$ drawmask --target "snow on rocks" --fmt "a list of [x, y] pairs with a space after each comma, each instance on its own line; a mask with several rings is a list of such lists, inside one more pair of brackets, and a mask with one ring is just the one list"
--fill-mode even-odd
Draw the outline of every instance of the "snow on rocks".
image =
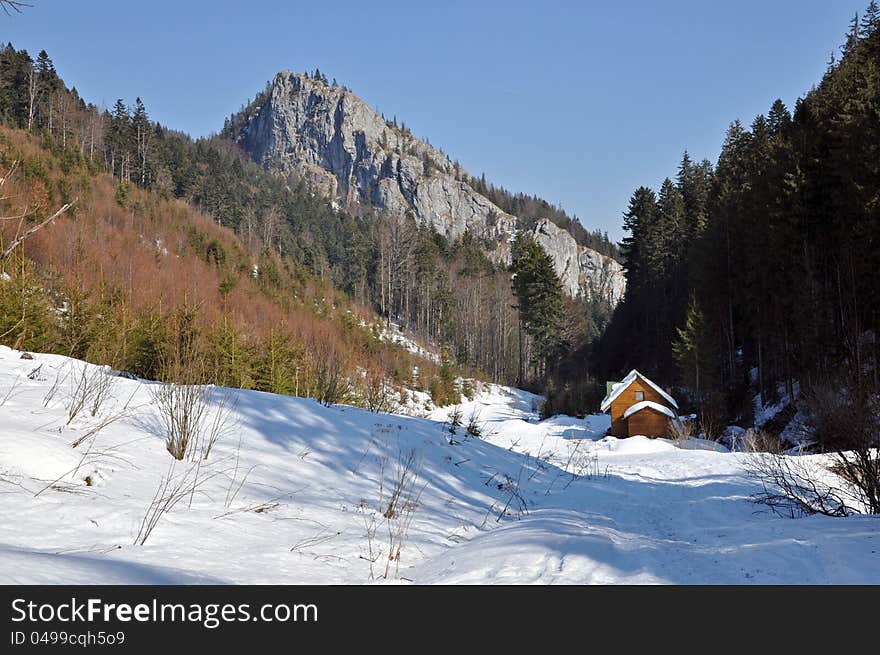
[[441, 360], [440, 356], [435, 352], [429, 350], [405, 334], [398, 325], [392, 323], [389, 327], [383, 326], [379, 334], [379, 340], [389, 342], [402, 347], [408, 351], [430, 361], [439, 364]]

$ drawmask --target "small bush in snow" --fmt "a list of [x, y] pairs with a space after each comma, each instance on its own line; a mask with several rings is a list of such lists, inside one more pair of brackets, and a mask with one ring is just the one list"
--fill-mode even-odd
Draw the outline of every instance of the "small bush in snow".
[[163, 383], [149, 389], [152, 399], [158, 409], [163, 424], [167, 450], [176, 460], [183, 460], [187, 453], [190, 443], [196, 440], [207, 406], [207, 399], [205, 389], [202, 385]]
[[780, 454], [784, 451], [784, 447], [779, 437], [759, 428], [748, 428], [739, 438], [738, 449], [744, 452], [751, 453], [765, 453]]
[[[82, 363], [78, 371], [74, 371], [74, 376], [71, 382], [71, 388], [68, 400], [68, 424], [72, 422], [82, 411], [87, 410], [93, 418], [99, 413], [105, 401], [112, 397], [112, 392], [117, 379], [112, 376], [108, 367], [97, 367]], [[58, 382], [56, 377], [56, 384], [50, 391], [44, 403], [48, 404], [55, 392]]]
[[485, 425], [480, 422], [480, 414], [475, 408], [468, 418], [466, 429], [466, 434], [475, 437], [481, 437], [485, 430]]
[[397, 404], [396, 400], [395, 393], [388, 379], [378, 371], [367, 372], [362, 384], [361, 391], [359, 395], [364, 407], [370, 411], [376, 413], [388, 413], [393, 412]]
[[134, 541], [134, 545], [144, 545], [147, 540], [164, 515], [169, 512], [182, 501], [189, 498], [190, 505], [197, 489], [217, 474], [215, 473], [205, 476], [200, 476], [201, 469], [200, 465], [186, 464], [183, 472], [176, 471], [176, 461], [172, 461], [166, 476], [162, 477], [152, 500], [142, 520]]
[[448, 415], [446, 426], [446, 431], [449, 435], [448, 440], [451, 445], [455, 444], [454, 436], [457, 434], [458, 430], [463, 424], [463, 412], [459, 406], [455, 406]]
[[210, 411], [212, 396], [211, 388], [197, 384], [184, 384], [165, 383], [156, 385], [150, 389], [152, 399], [158, 410], [168, 451], [176, 460], [183, 460], [188, 454], [192, 460], [207, 459], [213, 447], [228, 429], [228, 423], [234, 408], [232, 397], [228, 392], [219, 394], [216, 400], [214, 411]]
[[686, 418], [680, 418], [676, 419], [671, 419], [667, 421], [667, 425], [668, 433], [680, 448], [680, 446], [694, 437], [695, 433], [695, 428], [694, 421]]

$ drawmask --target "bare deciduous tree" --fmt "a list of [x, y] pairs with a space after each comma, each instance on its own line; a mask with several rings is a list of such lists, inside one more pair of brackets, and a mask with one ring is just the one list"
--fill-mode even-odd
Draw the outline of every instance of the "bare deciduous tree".
[[[42, 220], [22, 233], [23, 228], [28, 214], [28, 210], [27, 205], [19, 216], [2, 217], [2, 220], [19, 220], [19, 225], [14, 238], [0, 253], [0, 265], [5, 260], [23, 243], [37, 232], [53, 222], [53, 221], [66, 212], [77, 203], [78, 199], [75, 199], [71, 202], [65, 204], [53, 214]], [[2, 177], [0, 177], [0, 189], [15, 176], [18, 168], [18, 161], [15, 161], [8, 172]]]
[[814, 437], [820, 449], [832, 454], [834, 462], [831, 468], [851, 485], [858, 502], [870, 514], [880, 514], [880, 395], [872, 387], [872, 383], [855, 374], [850, 382], [815, 386], [808, 395], [814, 430]]
[[10, 15], [14, 12], [17, 13], [21, 13], [22, 9], [28, 7], [34, 6], [30, 3], [19, 0], [0, 0], [0, 6], [6, 15]]

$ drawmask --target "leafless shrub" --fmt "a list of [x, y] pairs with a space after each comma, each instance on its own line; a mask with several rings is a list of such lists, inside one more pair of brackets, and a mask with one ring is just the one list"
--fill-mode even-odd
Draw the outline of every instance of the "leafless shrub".
[[[415, 513], [420, 505], [421, 495], [426, 485], [421, 482], [420, 474], [421, 464], [416, 452], [414, 449], [405, 452], [399, 449], [393, 470], [389, 470], [389, 459], [387, 454], [379, 459], [378, 490], [378, 503], [375, 511], [370, 511], [365, 502], [358, 507], [363, 512], [367, 542], [368, 555], [362, 558], [370, 561], [370, 578], [375, 576], [374, 565], [382, 556], [386, 557], [382, 577], [386, 579], [391, 575], [399, 577], [401, 557]], [[387, 543], [384, 549], [378, 544], [376, 536], [383, 522], [387, 533]]]
[[365, 407], [370, 411], [376, 413], [382, 412], [385, 413], [392, 412], [397, 404], [395, 399], [393, 390], [385, 377], [380, 372], [375, 371], [368, 372], [364, 380], [362, 391], [362, 397]]
[[9, 399], [13, 394], [19, 385], [20, 375], [18, 375], [13, 382], [0, 401], [0, 406], [3, 406]]
[[335, 349], [327, 348], [323, 354], [318, 357], [315, 373], [316, 378], [315, 387], [315, 397], [326, 406], [345, 402], [351, 395], [352, 390], [350, 382], [346, 376], [345, 369], [341, 356]]
[[753, 501], [769, 507], [778, 514], [793, 518], [806, 515], [820, 514], [837, 517], [847, 516], [855, 512], [852, 505], [856, 499], [849, 489], [824, 481], [823, 471], [813, 462], [802, 456], [773, 453], [754, 453], [745, 460], [745, 467], [749, 475], [761, 483], [762, 491], [753, 495]]
[[544, 495], [549, 495], [559, 478], [567, 478], [563, 489], [567, 489], [575, 480], [582, 479], [592, 480], [597, 479], [607, 479], [609, 475], [609, 468], [605, 467], [604, 472], [600, 470], [598, 453], [580, 452], [582, 441], [578, 441], [571, 451], [567, 460], [562, 469], [551, 482]]
[[92, 417], [96, 416], [104, 403], [112, 394], [117, 378], [111, 375], [109, 371], [103, 368], [98, 368], [93, 374], [93, 380], [91, 384], [91, 389], [89, 403], [90, 412]]
[[[62, 481], [69, 476], [76, 477], [81, 468], [99, 466], [103, 464], [111, 464], [115, 466], [122, 464], [131, 464], [119, 453], [120, 444], [99, 448], [95, 448], [95, 439], [91, 438], [87, 447], [74, 467], [66, 471], [36, 492], [34, 498], [51, 489], [58, 490], [62, 487], [66, 490], [74, 489], [75, 485]], [[91, 486], [91, 482], [87, 480], [87, 486]]]
[[315, 534], [299, 541], [290, 548], [290, 552], [300, 552], [307, 548], [312, 548], [318, 545], [325, 543], [334, 539], [343, 532], [337, 531], [332, 531], [328, 526], [324, 526]]
[[703, 435], [707, 440], [717, 441], [720, 437], [724, 428], [724, 415], [722, 410], [718, 407], [718, 403], [713, 403], [709, 402], [699, 413], [699, 424]]
[[165, 439], [167, 451], [180, 461], [187, 457], [192, 461], [207, 459], [215, 444], [225, 436], [233, 427], [235, 399], [230, 390], [223, 390], [199, 384], [189, 383], [160, 383], [150, 387], [150, 396], [158, 411], [162, 427], [161, 435]]
[[[56, 371], [55, 379], [43, 399], [43, 407], [46, 409], [54, 398], [60, 386], [64, 384], [69, 376], [69, 372], [67, 367], [62, 367]], [[64, 376], [62, 379], [61, 374], [63, 370]]]
[[187, 454], [190, 443], [198, 440], [208, 405], [208, 396], [204, 385], [192, 384], [160, 383], [150, 388], [150, 395], [159, 412], [163, 427], [167, 450], [176, 460], [183, 460]]
[[124, 411], [119, 413], [111, 415], [101, 420], [82, 435], [71, 443], [71, 448], [76, 448], [84, 442], [97, 436], [103, 429], [116, 422], [130, 415], [129, 411]]
[[378, 513], [370, 510], [365, 502], [361, 502], [358, 507], [358, 511], [362, 512], [367, 542], [367, 555], [360, 557], [369, 563], [369, 580], [375, 580], [375, 571], [374, 566], [381, 554], [376, 545], [376, 536], [379, 526], [378, 517]]
[[880, 514], [880, 395], [859, 377], [855, 382], [820, 385], [811, 389], [807, 397], [815, 439], [820, 449], [833, 455], [834, 462], [830, 468], [850, 484], [859, 504], [870, 514]]
[[[88, 409], [92, 416], [97, 415], [103, 404], [111, 395], [115, 380], [104, 367], [97, 367], [82, 363], [71, 381], [71, 390], [68, 402], [68, 426], [83, 410]], [[50, 394], [54, 396], [54, 391], [50, 390]], [[44, 400], [44, 404], [48, 404], [48, 400]]]
[[395, 519], [401, 510], [401, 506], [406, 500], [411, 498], [413, 489], [418, 479], [418, 464], [415, 450], [410, 450], [405, 455], [399, 450], [396, 465], [388, 490], [388, 496], [384, 497], [387, 457], [380, 462], [379, 494], [380, 504], [379, 508], [383, 516], [387, 519]]
[[71, 393], [69, 398], [68, 407], [68, 424], [73, 421], [85, 406], [88, 400], [88, 366], [84, 364], [76, 375], [72, 381]]
[[399, 577], [399, 570], [402, 551], [407, 539], [410, 527], [416, 511], [420, 504], [420, 498], [425, 485], [418, 486], [420, 465], [417, 459], [415, 450], [411, 450], [404, 456], [398, 452], [396, 472], [392, 483], [388, 505], [383, 515], [386, 519], [388, 538], [388, 552], [383, 577], [387, 579], [393, 563], [395, 577]]
[[196, 489], [204, 484], [211, 476], [199, 477], [200, 469], [199, 465], [190, 465], [181, 473], [175, 474], [176, 461], [172, 461], [167, 474], [161, 479], [153, 498], [141, 522], [134, 544], [143, 546], [164, 515], [171, 511], [176, 505], [189, 496], [191, 498]]
[[[548, 436], [546, 432], [542, 438], [542, 440], [537, 449], [535, 457], [528, 450], [523, 453], [526, 457], [527, 468], [531, 468], [531, 472], [527, 480], [530, 481], [549, 468], [549, 462], [556, 456], [556, 450], [551, 450], [544, 453], [544, 445]], [[574, 448], [577, 450], [579, 444]]]
[[253, 466], [245, 472], [244, 471], [239, 479], [240, 470], [240, 454], [241, 438], [239, 438], [234, 457], [234, 464], [232, 473], [229, 477], [229, 483], [225, 497], [224, 506], [229, 508], [245, 483], [250, 473], [253, 469]]
[[277, 498], [272, 500], [261, 501], [222, 513], [212, 518], [216, 520], [242, 513], [246, 513], [250, 512], [260, 514], [269, 513], [274, 511], [281, 507], [281, 503], [277, 502]]
[[570, 471], [571, 476], [564, 488], [568, 488], [573, 481], [577, 479], [586, 479], [590, 480], [604, 478], [608, 478], [608, 467], [604, 468], [604, 472], [600, 471], [599, 460], [598, 453], [583, 453], [574, 463]]
[[210, 419], [205, 423], [203, 433], [199, 435], [199, 451], [198, 456], [203, 459], [207, 459], [215, 444], [226, 436], [234, 427], [233, 418], [237, 400], [230, 390], [224, 389], [212, 388], [209, 399], [213, 401], [213, 411]]
[[749, 453], [766, 453], [779, 454], [783, 453], [785, 449], [783, 443], [779, 437], [759, 428], [748, 428], [739, 439], [739, 444], [732, 444], [738, 446], [741, 451]]
[[679, 448], [685, 443], [694, 438], [695, 432], [695, 425], [693, 420], [679, 418], [677, 419], [671, 419], [667, 421], [667, 432], [675, 442]]

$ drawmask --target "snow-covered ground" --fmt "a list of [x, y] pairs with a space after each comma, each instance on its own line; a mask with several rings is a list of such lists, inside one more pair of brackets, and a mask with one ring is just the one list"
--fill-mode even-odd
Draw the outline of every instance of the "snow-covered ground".
[[[378, 582], [460, 583], [880, 583], [880, 521], [872, 517], [786, 519], [760, 510], [748, 498], [758, 488], [742, 471], [743, 454], [680, 448], [665, 440], [603, 438], [608, 417], [537, 419], [538, 396], [493, 385], [459, 408], [466, 424], [472, 416], [483, 432], [479, 438], [448, 432], [451, 408], [436, 409], [427, 419], [379, 414], [342, 406], [326, 408], [314, 401], [247, 391], [231, 391], [235, 407], [223, 437], [202, 463], [175, 462], [166, 450], [149, 390], [157, 385], [118, 377], [92, 417], [92, 401], [68, 423], [71, 399], [84, 364], [60, 356], [36, 354], [31, 361], [0, 347], [0, 583], [363, 583]], [[134, 545], [146, 513], [169, 470], [176, 480], [197, 478], [200, 484], [161, 517], [144, 545]], [[394, 482], [411, 452], [419, 478], [410, 480], [394, 512], [386, 512]], [[403, 546], [383, 580], [389, 543]], [[215, 401], [227, 392], [214, 389]]]
[[[389, 342], [400, 346], [404, 348], [408, 351], [423, 358], [438, 364], [442, 361], [439, 354], [433, 350], [429, 349], [417, 341], [413, 337], [407, 336], [398, 324], [392, 322], [389, 327], [383, 324], [379, 329], [379, 340]], [[377, 330], [377, 325], [372, 327]]]

